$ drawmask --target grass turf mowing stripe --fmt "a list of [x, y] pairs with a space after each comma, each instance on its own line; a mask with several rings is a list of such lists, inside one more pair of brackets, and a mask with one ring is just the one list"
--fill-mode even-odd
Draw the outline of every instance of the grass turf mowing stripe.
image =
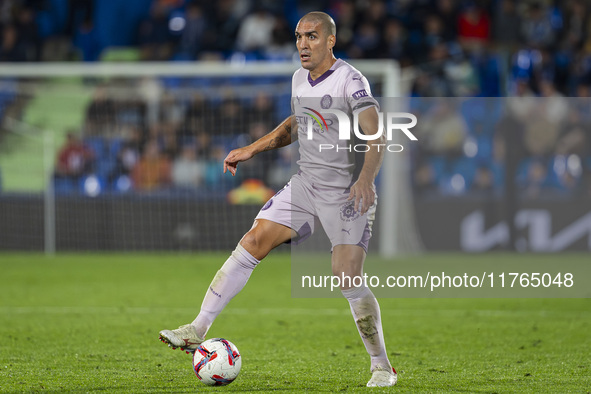
[[[172, 351], [158, 341], [157, 334], [161, 328], [173, 328], [191, 320], [196, 313], [207, 285], [227, 254], [178, 255], [174, 254], [85, 254], [59, 255], [52, 260], [36, 254], [0, 255], [0, 336], [4, 339], [0, 351], [0, 392], [111, 392], [115, 393], [220, 391], [202, 386], [192, 373], [190, 357], [179, 351]], [[591, 386], [590, 357], [591, 302], [581, 299], [380, 299], [389, 355], [401, 377], [396, 392], [587, 392]], [[235, 298], [214, 324], [209, 336], [224, 336], [236, 343], [244, 359], [243, 369], [237, 380], [222, 390], [236, 392], [256, 391], [263, 392], [368, 392], [364, 386], [369, 378], [368, 360], [348, 310], [348, 304], [342, 299], [290, 299], [289, 256], [274, 254], [257, 268], [245, 290]], [[445, 260], [458, 256], [431, 256], [427, 258]], [[504, 256], [520, 262], [521, 256]]]

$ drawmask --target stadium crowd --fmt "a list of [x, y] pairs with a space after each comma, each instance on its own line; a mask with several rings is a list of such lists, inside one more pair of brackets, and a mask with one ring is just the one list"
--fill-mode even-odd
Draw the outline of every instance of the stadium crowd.
[[[585, 105], [591, 83], [591, 4], [583, 0], [562, 1], [460, 0], [319, 0], [312, 1], [222, 0], [214, 2], [179, 0], [146, 0], [142, 12], [133, 18], [120, 13], [118, 24], [131, 26], [126, 38], [141, 61], [236, 60], [291, 61], [295, 52], [292, 33], [299, 16], [315, 8], [332, 14], [339, 28], [335, 56], [350, 59], [388, 58], [397, 60], [405, 69], [413, 70], [414, 80], [410, 93], [426, 121], [420, 132], [425, 140], [413, 154], [413, 180], [417, 189], [426, 193], [459, 194], [502, 190], [507, 140], [503, 128], [522, 124], [510, 144], [520, 147], [509, 150], [520, 157], [514, 175], [523, 192], [532, 198], [543, 190], [590, 192], [591, 146]], [[84, 130], [86, 141], [94, 150], [111, 144], [116, 163], [101, 163], [101, 155], [95, 153], [93, 171], [100, 170], [112, 184], [120, 174], [129, 175], [131, 184], [140, 189], [178, 183], [215, 186], [214, 176], [209, 169], [238, 138], [255, 138], [272, 127], [274, 98], [263, 96], [247, 102], [233, 97], [216, 103], [200, 97], [181, 102], [172, 94], [164, 100], [158, 122], [146, 123], [146, 103], [133, 101], [115, 109], [99, 88], [87, 112]], [[101, 13], [107, 5], [91, 0], [4, 0], [0, 9], [1, 32], [0, 61], [101, 60], [114, 44], [103, 34]], [[283, 184], [290, 157], [267, 156], [243, 171], [244, 176], [262, 178], [271, 188]], [[421, 97], [495, 97], [520, 96], [523, 103], [538, 100], [533, 107], [507, 100], [453, 100], [447, 104], [420, 105]], [[140, 174], [147, 165], [130, 166], [158, 156], [167, 170], [158, 180], [142, 178]], [[540, 137], [541, 124], [527, 121], [548, 106], [553, 108], [550, 131]], [[117, 113], [116, 121], [132, 125], [114, 139], [104, 134], [114, 130], [104, 126]], [[487, 104], [495, 107], [496, 118], [473, 116], [486, 113]], [[61, 20], [53, 14], [56, 4], [62, 4]], [[258, 104], [267, 118], [255, 120]], [[177, 175], [192, 168], [195, 176]]]

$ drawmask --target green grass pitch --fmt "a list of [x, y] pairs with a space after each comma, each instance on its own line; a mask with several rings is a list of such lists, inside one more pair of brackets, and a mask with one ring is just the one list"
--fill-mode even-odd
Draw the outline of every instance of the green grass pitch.
[[158, 341], [158, 330], [175, 327], [193, 320], [211, 278], [228, 254], [67, 254], [49, 258], [34, 254], [4, 254], [0, 258], [0, 392], [55, 392], [176, 393], [201, 391], [232, 392], [258, 391], [263, 392], [434, 392], [493, 393], [529, 392], [588, 393], [591, 387], [591, 303], [589, 299], [380, 299], [388, 353], [399, 374], [398, 386], [385, 390], [364, 388], [369, 377], [368, 360], [344, 299], [291, 299], [289, 254], [272, 254], [258, 267], [244, 291], [235, 298], [214, 324], [209, 335], [226, 337], [237, 345], [243, 357], [242, 372], [235, 382], [225, 387], [209, 388], [200, 383], [191, 369], [191, 357], [178, 350], [173, 351]]

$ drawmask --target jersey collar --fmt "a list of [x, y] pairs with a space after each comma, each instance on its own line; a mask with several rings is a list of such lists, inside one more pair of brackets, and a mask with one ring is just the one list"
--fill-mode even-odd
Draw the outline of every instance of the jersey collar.
[[309, 84], [313, 87], [314, 87], [320, 83], [325, 80], [335, 71], [335, 67], [339, 61], [341, 59], [337, 59], [337, 61], [333, 64], [329, 70], [328, 70], [315, 80], [312, 79], [309, 72], [308, 73], [308, 77], [307, 77]]

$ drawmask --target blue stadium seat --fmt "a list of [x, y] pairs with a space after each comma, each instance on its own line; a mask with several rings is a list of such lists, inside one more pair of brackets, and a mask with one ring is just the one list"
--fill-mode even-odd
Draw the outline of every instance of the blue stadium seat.
[[86, 137], [83, 141], [85, 145], [89, 147], [94, 153], [97, 160], [101, 160], [104, 156], [106, 151], [105, 149], [106, 143], [105, 145], [105, 140], [101, 137]]
[[165, 88], [165, 89], [169, 89], [174, 90], [174, 89], [183, 87], [183, 77], [170, 76], [168, 77], [161, 77], [160, 80]]
[[103, 179], [108, 179], [109, 175], [112, 173], [115, 168], [116, 162], [115, 158], [104, 157], [96, 161], [94, 168], [96, 175]]
[[493, 157], [493, 136], [486, 134], [481, 134], [476, 137], [477, 147], [478, 145], [478, 151], [475, 157], [478, 161], [490, 162]]
[[434, 173], [435, 178], [438, 179], [444, 176], [448, 171], [448, 165], [447, 161], [444, 157], [440, 156], [432, 156], [427, 159], [428, 163], [431, 167]]
[[464, 157], [454, 160], [451, 166], [451, 172], [452, 176], [458, 174], [462, 176], [465, 182], [465, 188], [468, 189], [471, 187], [473, 181], [476, 174], [477, 167], [477, 163], [475, 159]]
[[76, 193], [78, 189], [74, 181], [70, 179], [58, 177], [53, 179], [53, 185], [55, 194], [67, 194]]
[[211, 86], [212, 82], [211, 78], [201, 77], [191, 77], [193, 78], [189, 78], [185, 79], [185, 83], [187, 87], [200, 89], [198, 88], [205, 88]]
[[502, 60], [499, 55], [495, 55], [491, 54], [484, 59], [478, 66], [478, 70], [481, 94], [480, 92], [480, 97], [501, 97], [500, 82], [500, 64], [502, 64]]
[[117, 177], [113, 183], [112, 187], [112, 191], [118, 193], [126, 193], [131, 191], [132, 189], [132, 182], [130, 178], [126, 175], [119, 175], [121, 176]]
[[116, 158], [120, 150], [123, 143], [123, 139], [121, 138], [114, 138], [110, 140], [108, 150], [108, 156], [111, 158]]

